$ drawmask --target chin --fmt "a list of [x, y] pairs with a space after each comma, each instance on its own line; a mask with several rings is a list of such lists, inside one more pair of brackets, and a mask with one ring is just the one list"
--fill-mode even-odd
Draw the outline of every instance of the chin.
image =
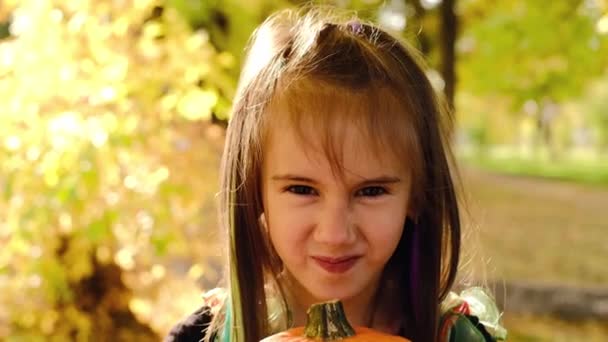
[[339, 299], [343, 301], [353, 297], [360, 291], [352, 287], [352, 284], [337, 286], [319, 286], [319, 284], [316, 284], [313, 289], [308, 290], [319, 302], [337, 299]]

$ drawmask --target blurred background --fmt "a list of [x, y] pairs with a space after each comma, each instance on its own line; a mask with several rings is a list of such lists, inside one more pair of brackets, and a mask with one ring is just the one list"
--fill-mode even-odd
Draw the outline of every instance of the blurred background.
[[[222, 270], [216, 214], [219, 156], [246, 42], [255, 27], [274, 10], [300, 5], [302, 1], [274, 0], [1, 0], [0, 9], [0, 341], [51, 341], [159, 340], [173, 324], [202, 304], [201, 293], [217, 285]], [[429, 63], [429, 77], [455, 110], [454, 145], [462, 171], [467, 236], [463, 267], [463, 282], [484, 282], [495, 291], [512, 341], [608, 341], [608, 0], [496, 0], [338, 0], [322, 2], [354, 10], [422, 50]]]

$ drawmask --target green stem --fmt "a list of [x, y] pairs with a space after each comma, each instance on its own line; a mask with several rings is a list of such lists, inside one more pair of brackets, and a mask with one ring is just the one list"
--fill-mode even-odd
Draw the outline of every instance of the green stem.
[[355, 331], [349, 323], [346, 317], [342, 304], [338, 299], [334, 301], [326, 302], [312, 305], [307, 312], [307, 322], [304, 330], [304, 334], [307, 338], [320, 339], [327, 341], [342, 339], [355, 335]]

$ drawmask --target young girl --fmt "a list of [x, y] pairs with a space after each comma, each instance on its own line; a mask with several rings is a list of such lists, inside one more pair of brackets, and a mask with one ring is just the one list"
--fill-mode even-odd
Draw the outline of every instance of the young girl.
[[[228, 235], [229, 264], [226, 289], [210, 292], [203, 308], [173, 329], [167, 341], [257, 341], [291, 327], [304, 325], [307, 309], [312, 303], [339, 298], [352, 325], [368, 327], [415, 341], [462, 338], [467, 341], [484, 341], [504, 337], [496, 317], [474, 317], [471, 302], [455, 296], [446, 299], [455, 280], [459, 258], [460, 242], [459, 210], [451, 167], [452, 159], [445, 136], [448, 118], [424, 72], [417, 54], [395, 38], [380, 29], [356, 20], [339, 20], [317, 9], [305, 12], [283, 11], [272, 16], [258, 28], [252, 38], [228, 129], [222, 167], [221, 210]], [[495, 309], [492, 302], [473, 301], [482, 309]]]

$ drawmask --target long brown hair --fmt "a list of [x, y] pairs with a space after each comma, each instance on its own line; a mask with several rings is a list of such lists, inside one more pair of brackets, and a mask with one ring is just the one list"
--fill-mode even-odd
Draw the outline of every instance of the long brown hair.
[[[331, 128], [342, 120], [353, 120], [361, 125], [373, 146], [383, 153], [393, 153], [409, 167], [412, 175], [411, 212], [397, 249], [385, 267], [382, 283], [394, 300], [393, 314], [403, 317], [406, 322], [404, 336], [415, 341], [432, 341], [436, 339], [439, 315], [439, 304], [454, 283], [459, 259], [460, 241], [460, 219], [451, 166], [452, 158], [445, 130], [450, 118], [427, 78], [420, 56], [406, 44], [373, 25], [327, 13], [327, 9], [308, 9], [302, 12], [288, 10], [275, 13], [259, 27], [252, 37], [233, 108], [222, 162], [220, 211], [229, 242], [228, 269], [232, 339], [238, 341], [257, 341], [272, 333], [269, 323], [265, 285], [272, 283], [281, 287], [278, 277], [282, 265], [266, 235], [260, 217], [264, 210], [261, 195], [261, 172], [265, 138], [277, 115], [285, 115], [297, 127], [310, 124], [318, 125], [318, 132], [325, 132], [325, 149], [329, 157], [340, 155], [330, 138]], [[332, 106], [348, 106], [348, 111], [331, 111]], [[220, 328], [222, 323], [216, 319], [211, 330]], [[339, 158], [329, 158], [340, 169]], [[350, 117], [341, 116], [332, 112], [347, 112]]]

